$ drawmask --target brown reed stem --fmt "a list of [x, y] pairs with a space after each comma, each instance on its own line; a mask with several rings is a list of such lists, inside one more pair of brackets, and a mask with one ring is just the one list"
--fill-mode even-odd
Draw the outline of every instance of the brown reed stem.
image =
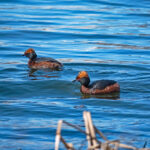
[[95, 132], [100, 135], [101, 138], [102, 136], [103, 140], [107, 141], [108, 139], [104, 136], [102, 132], [100, 131], [94, 126]]
[[86, 132], [77, 126], [72, 124], [65, 121], [62, 122], [66, 124], [67, 124], [67, 125], [72, 127], [78, 130], [82, 133], [86, 134]]
[[[86, 112], [88, 123], [89, 129], [91, 136], [92, 141], [92, 145], [95, 146], [97, 145], [97, 142], [95, 132], [93, 125], [93, 122], [92, 121], [90, 112]], [[95, 150], [96, 150], [96, 149], [95, 148]]]
[[88, 148], [90, 148], [92, 144], [92, 142], [89, 128], [87, 117], [87, 112], [85, 111], [84, 110], [83, 115], [85, 126], [86, 132], [86, 136], [88, 143]]
[[61, 136], [61, 132], [62, 122], [64, 121], [60, 120], [58, 123], [57, 131], [56, 132], [55, 145], [55, 150], [59, 150], [59, 145]]
[[71, 150], [76, 150], [72, 147], [74, 146], [70, 143], [67, 143], [61, 135], [61, 140], [64, 145], [66, 148], [66, 149]]

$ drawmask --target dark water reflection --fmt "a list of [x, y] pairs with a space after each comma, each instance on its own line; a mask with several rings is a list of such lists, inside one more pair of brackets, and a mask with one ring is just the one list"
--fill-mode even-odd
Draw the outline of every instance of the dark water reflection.
[[119, 100], [120, 98], [120, 93], [112, 93], [114, 94], [110, 94], [96, 95], [82, 95], [81, 99], [95, 98], [100, 99], [106, 99], [115, 100]]
[[[91, 112], [95, 125], [106, 134], [110, 140], [119, 139], [124, 143], [130, 144], [141, 148], [150, 137], [150, 130], [149, 123], [150, 113], [149, 109], [150, 89], [149, 75], [150, 65], [150, 33], [149, 26], [150, 28], [149, 14], [150, 2], [146, 0], [140, 1], [131, 1], [127, 0], [123, 1], [113, 0], [115, 1], [102, 0], [84, 1], [78, 0], [64, 1], [66, 0], [50, 1], [45, 0], [19, 1], [1, 0], [0, 4], [0, 97], [0, 149], [7, 149], [15, 150], [20, 149], [24, 150], [33, 149], [54, 149], [54, 141], [58, 119], [62, 119], [82, 127], [84, 126], [82, 115], [83, 111], [87, 110]], [[88, 96], [80, 94], [80, 85], [72, 82], [80, 70], [87, 70], [92, 81], [102, 79], [112, 79], [118, 81], [121, 87], [121, 91], [119, 95]], [[27, 66], [27, 59], [21, 56], [28, 47], [34, 48], [39, 56], [44, 57], [51, 57], [56, 59], [63, 63], [64, 67], [62, 71], [38, 70], [30, 70]], [[65, 126], [62, 133], [67, 141], [72, 143], [78, 148], [84, 145], [84, 136], [76, 131]], [[62, 145], [60, 149], [65, 149]], [[150, 146], [148, 141], [147, 148]]]
[[[55, 70], [47, 69], [38, 70], [34, 69], [30, 69], [29, 72], [29, 74], [28, 75], [31, 80], [41, 80], [45, 78], [45, 79], [48, 78], [59, 78], [59, 75], [55, 72], [53, 71]], [[43, 74], [44, 71], [44, 76]]]

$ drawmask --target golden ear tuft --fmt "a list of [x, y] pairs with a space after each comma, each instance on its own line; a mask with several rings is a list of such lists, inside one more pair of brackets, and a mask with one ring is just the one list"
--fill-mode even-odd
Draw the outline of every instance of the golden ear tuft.
[[78, 75], [79, 78], [89, 77], [87, 72], [85, 71], [80, 71]]
[[25, 51], [26, 55], [28, 53], [35, 53], [34, 49], [32, 48], [30, 48]]

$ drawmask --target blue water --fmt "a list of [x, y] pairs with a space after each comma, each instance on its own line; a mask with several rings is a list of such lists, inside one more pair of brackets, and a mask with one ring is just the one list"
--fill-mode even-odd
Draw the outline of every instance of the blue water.
[[[107, 0], [67, 0], [59, 0], [55, 1], [41, 0], [28, 0], [24, 1], [14, 0], [1, 0], [0, 3], [0, 150], [16, 150], [20, 149], [25, 150], [45, 150], [54, 149], [54, 143], [57, 124], [58, 120], [62, 119], [82, 127], [84, 126], [82, 115], [83, 111], [90, 111], [95, 125], [111, 140], [118, 139], [123, 143], [132, 145], [138, 147], [142, 147], [147, 140], [148, 142], [147, 147], [150, 147], [150, 86], [150, 76], [149, 72], [150, 68], [150, 1], [146, 0], [141, 1], [137, 0], [123, 0], [125, 1], [115, 0], [111, 1]], [[79, 71], [86, 70], [89, 74], [92, 81], [102, 79], [112, 79], [118, 81], [121, 87], [120, 98], [90, 97], [85, 96], [80, 93], [80, 87], [79, 83], [72, 83]], [[59, 71], [41, 70], [34, 72], [28, 68], [27, 63], [28, 59], [22, 56], [25, 50], [30, 47], [34, 48], [39, 56], [46, 57], [52, 57], [60, 61], [64, 64], [64, 71]], [[69, 127], [63, 126], [62, 134], [67, 142], [72, 142], [77, 149], [81, 147], [85, 138], [84, 135]], [[61, 149], [64, 149], [64, 145], [60, 144]]]

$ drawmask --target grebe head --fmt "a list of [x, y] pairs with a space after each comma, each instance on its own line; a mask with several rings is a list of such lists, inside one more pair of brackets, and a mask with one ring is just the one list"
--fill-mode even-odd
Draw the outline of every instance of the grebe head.
[[27, 49], [24, 53], [24, 57], [25, 56], [32, 60], [36, 58], [37, 56], [33, 48], [31, 48]]
[[75, 80], [73, 81], [78, 81], [82, 84], [80, 85], [83, 85], [87, 87], [89, 85], [90, 81], [90, 79], [87, 72], [85, 71], [80, 71]]

